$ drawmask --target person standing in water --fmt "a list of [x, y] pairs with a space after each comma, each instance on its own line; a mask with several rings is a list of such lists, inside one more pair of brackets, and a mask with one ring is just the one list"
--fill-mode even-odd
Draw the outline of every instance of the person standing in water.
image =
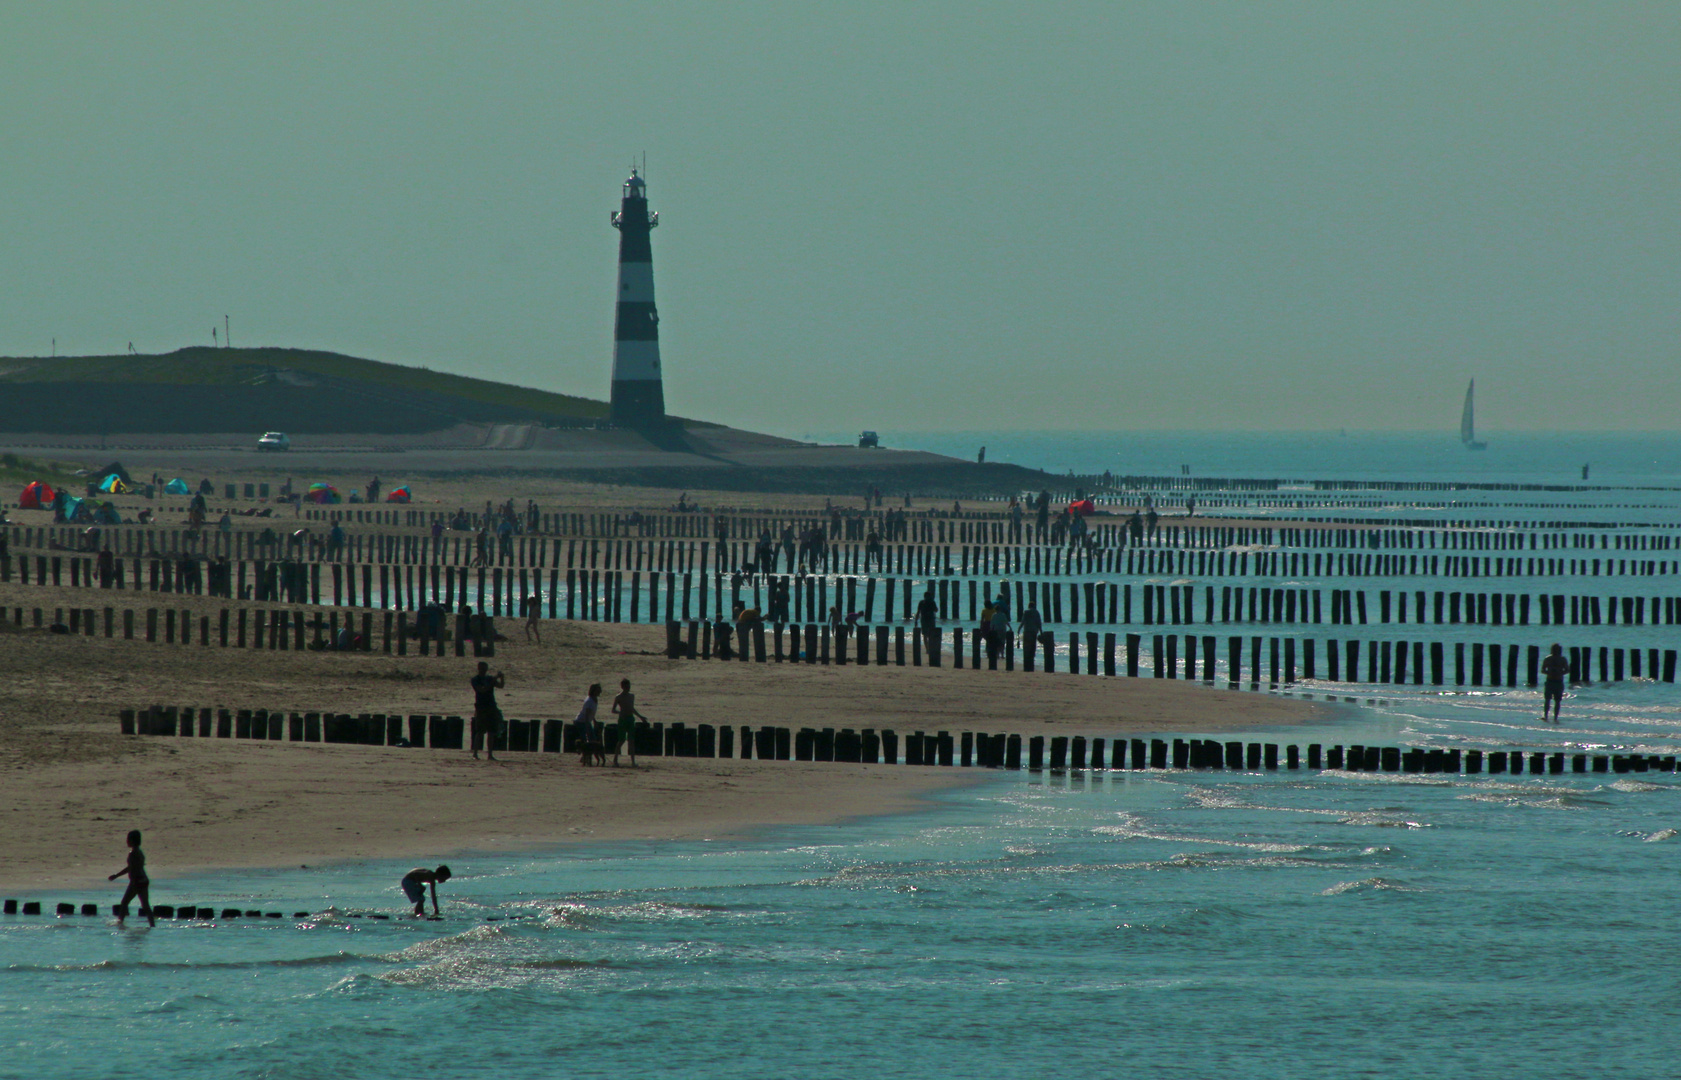
[[[147, 874], [145, 856], [141, 848], [142, 836], [140, 830], [131, 830], [127, 835], [129, 851], [125, 868], [109, 876], [108, 880], [114, 881], [119, 877], [128, 876], [128, 885], [119, 906], [119, 912], [123, 911], [132, 899], [138, 898], [140, 902], [140, 913], [146, 917], [150, 926], [156, 925], [149, 899], [149, 878]], [[118, 921], [121, 926], [125, 917], [119, 913]]]
[[1554, 643], [1551, 648], [1550, 654], [1542, 660], [1541, 669], [1544, 679], [1543, 721], [1547, 720], [1549, 707], [1551, 708], [1551, 719], [1557, 723], [1559, 719], [1559, 712], [1564, 694], [1566, 679], [1569, 673], [1569, 661], [1564, 657], [1561, 645]]
[[636, 709], [634, 696], [629, 679], [621, 679], [621, 691], [612, 704], [612, 710], [617, 718], [613, 752], [614, 756], [613, 765], [617, 768], [621, 749], [630, 755], [632, 767], [636, 767], [634, 748], [635, 721], [639, 719], [646, 720]]
[[929, 586], [916, 609], [917, 626], [925, 641], [925, 649], [933, 656], [939, 643], [940, 633], [937, 623], [938, 615], [938, 605], [935, 600], [933, 587]]

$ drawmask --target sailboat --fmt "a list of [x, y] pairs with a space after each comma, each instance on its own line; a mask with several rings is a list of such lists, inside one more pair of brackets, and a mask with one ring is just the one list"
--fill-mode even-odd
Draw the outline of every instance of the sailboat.
[[1460, 439], [1468, 450], [1485, 450], [1487, 446], [1487, 441], [1478, 441], [1475, 436], [1474, 415], [1474, 393], [1475, 381], [1473, 377], [1469, 384], [1465, 396], [1460, 428]]

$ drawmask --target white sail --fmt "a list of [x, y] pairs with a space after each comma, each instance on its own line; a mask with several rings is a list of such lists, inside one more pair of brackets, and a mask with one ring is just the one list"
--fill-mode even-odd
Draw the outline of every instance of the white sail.
[[1460, 437], [1463, 444], [1468, 448], [1474, 450], [1481, 450], [1486, 449], [1488, 443], [1477, 440], [1475, 436], [1474, 405], [1474, 392], [1475, 382], [1473, 377], [1467, 388], [1461, 419]]

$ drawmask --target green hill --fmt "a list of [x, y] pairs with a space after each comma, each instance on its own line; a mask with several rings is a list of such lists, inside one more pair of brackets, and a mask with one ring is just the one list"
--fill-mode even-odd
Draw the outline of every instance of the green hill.
[[0, 432], [203, 432], [269, 428], [299, 432], [367, 431], [412, 432], [435, 430], [461, 423], [538, 423], [563, 427], [589, 426], [607, 420], [607, 402], [322, 351], [276, 348], [253, 349], [193, 347], [166, 354], [37, 358], [0, 358]]
[[346, 380], [401, 390], [417, 391], [486, 404], [589, 421], [607, 418], [607, 402], [323, 351], [280, 348], [231, 348], [189, 347], [168, 354], [29, 358], [0, 358], [0, 383], [159, 383], [183, 386], [236, 386], [288, 381], [286, 372], [328, 380]]

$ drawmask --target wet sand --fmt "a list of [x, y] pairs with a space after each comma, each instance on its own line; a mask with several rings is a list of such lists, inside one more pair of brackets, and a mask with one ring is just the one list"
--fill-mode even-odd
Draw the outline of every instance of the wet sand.
[[[821, 823], [912, 808], [929, 793], [986, 773], [848, 764], [654, 758], [637, 769], [593, 769], [562, 755], [510, 754], [494, 765], [459, 751], [121, 736], [116, 710], [153, 704], [302, 711], [470, 714], [472, 660], [356, 654], [273, 652], [60, 636], [10, 629], [0, 632], [0, 773], [0, 889], [98, 885], [123, 862], [123, 833], [141, 827], [156, 878], [212, 867], [283, 866], [373, 858], [439, 859], [464, 851], [545, 847], [566, 842], [725, 836], [768, 826]], [[504, 642], [493, 662], [509, 679], [500, 700], [510, 718], [572, 718], [589, 683], [632, 678], [642, 712], [662, 722], [1036, 734], [1210, 734], [1275, 727], [1327, 715], [1327, 707], [1261, 693], [1221, 690], [1178, 681], [919, 668], [755, 664], [666, 659], [661, 627], [544, 622], [544, 643]], [[13, 607], [158, 603], [156, 596], [14, 586], [0, 586], [0, 603]], [[202, 613], [218, 611], [224, 602], [171, 596], [172, 606]]]

